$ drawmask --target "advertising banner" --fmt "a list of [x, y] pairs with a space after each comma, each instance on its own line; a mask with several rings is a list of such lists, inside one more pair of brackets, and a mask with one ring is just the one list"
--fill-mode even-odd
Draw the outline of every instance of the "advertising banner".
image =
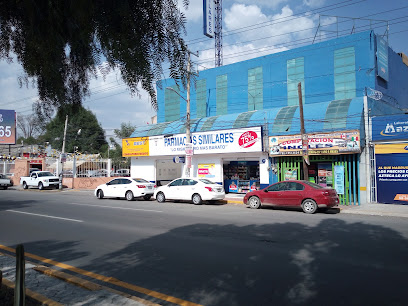
[[139, 156], [149, 156], [149, 138], [147, 137], [136, 137], [134, 138], [128, 138], [122, 139], [122, 156], [124, 157]]
[[16, 112], [13, 110], [1, 110], [0, 108], [0, 145], [9, 144], [15, 144], [16, 142]]
[[209, 164], [198, 164], [198, 177], [203, 178], [208, 178], [206, 179], [214, 178], [215, 176], [215, 164], [213, 163]]
[[214, 0], [203, 0], [203, 25], [204, 35], [205, 35], [211, 38], [214, 36], [215, 24], [215, 4]]
[[337, 194], [344, 195], [344, 166], [342, 165], [336, 165], [338, 166], [334, 166], [334, 181], [335, 187]]
[[388, 42], [384, 39], [378, 35], [376, 36], [377, 46], [377, 75], [386, 81], [390, 80], [389, 79], [388, 57]]
[[[344, 132], [339, 132], [316, 134], [307, 134], [308, 138], [308, 148], [307, 155], [333, 155], [357, 153], [361, 153], [360, 140], [360, 135], [359, 131], [342, 131]], [[275, 136], [269, 137], [270, 156], [284, 156], [286, 155], [299, 156], [303, 155], [301, 135], [288, 135], [286, 136]]]
[[[245, 152], [262, 152], [262, 140], [261, 127], [253, 127], [251, 128], [213, 131], [192, 133], [191, 136], [191, 143], [193, 147], [194, 155], [204, 154], [225, 153], [235, 153], [237, 154]], [[178, 134], [170, 137], [158, 136], [149, 137], [149, 155], [152, 156], [177, 155], [184, 154], [186, 145], [186, 134]]]
[[401, 204], [408, 204], [408, 143], [401, 144], [401, 147], [406, 147], [406, 149], [402, 149], [404, 153], [392, 153], [378, 154], [377, 145], [376, 146], [376, 152], [375, 156], [376, 162], [377, 197], [377, 202], [388, 204], [394, 203]]
[[372, 141], [384, 140], [389, 141], [393, 140], [408, 139], [408, 115], [393, 115], [389, 116], [372, 117]]

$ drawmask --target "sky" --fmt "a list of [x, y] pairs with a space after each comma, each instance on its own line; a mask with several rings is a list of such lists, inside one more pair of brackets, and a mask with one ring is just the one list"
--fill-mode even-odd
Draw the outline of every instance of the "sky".
[[[225, 65], [268, 54], [280, 52], [316, 42], [349, 34], [353, 31], [358, 32], [370, 29], [370, 23], [376, 34], [386, 34], [388, 25], [389, 46], [396, 52], [402, 52], [408, 55], [408, 2], [404, 0], [242, 0], [222, 0], [223, 14], [223, 64]], [[120, 73], [113, 72], [104, 79], [100, 77], [90, 83], [91, 96], [84, 101], [84, 106], [93, 112], [104, 129], [107, 137], [113, 136], [113, 129], [118, 128], [124, 122], [138, 126], [150, 123], [150, 118], [155, 115], [148, 94], [141, 89], [139, 96], [131, 96], [130, 92], [121, 80]], [[16, 61], [10, 64], [0, 59], [0, 109], [15, 109], [18, 115], [33, 115], [31, 105], [38, 99], [36, 88], [32, 86], [19, 88], [18, 78], [24, 71]], [[182, 5], [183, 1], [179, 0], [180, 9], [185, 13], [187, 19], [185, 39], [190, 50], [199, 53], [199, 58], [192, 57], [194, 70], [213, 69], [215, 60], [214, 40], [203, 35], [203, 17], [202, 0], [191, 0], [187, 11]]]

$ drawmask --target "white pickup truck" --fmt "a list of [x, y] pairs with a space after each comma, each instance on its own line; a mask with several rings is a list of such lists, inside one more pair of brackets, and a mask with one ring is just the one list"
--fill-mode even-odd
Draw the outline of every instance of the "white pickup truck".
[[0, 187], [4, 188], [2, 189], [6, 189], [11, 186], [12, 186], [12, 184], [11, 180], [4, 175], [2, 174], [0, 174]]
[[29, 187], [37, 187], [41, 190], [42, 190], [47, 187], [50, 187], [59, 188], [59, 177], [52, 174], [51, 172], [47, 171], [35, 171], [31, 173], [29, 177], [21, 177], [20, 180], [20, 184], [22, 184], [23, 188], [26, 189]]

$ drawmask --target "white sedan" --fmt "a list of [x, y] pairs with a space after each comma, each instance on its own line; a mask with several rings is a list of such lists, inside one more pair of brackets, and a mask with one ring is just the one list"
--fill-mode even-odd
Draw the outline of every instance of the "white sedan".
[[198, 205], [202, 203], [202, 201], [208, 201], [212, 202], [224, 199], [225, 195], [224, 189], [222, 185], [217, 184], [207, 179], [195, 178], [179, 178], [172, 181], [168, 184], [157, 188], [154, 194], [154, 196], [158, 202], [163, 202], [167, 200], [182, 200], [191, 201], [195, 204]]
[[106, 197], [126, 198], [126, 200], [131, 201], [135, 198], [139, 198], [143, 197], [145, 200], [149, 200], [153, 196], [156, 185], [146, 180], [140, 178], [118, 177], [105, 184], [100, 185], [96, 188], [94, 193], [97, 198], [102, 199]]

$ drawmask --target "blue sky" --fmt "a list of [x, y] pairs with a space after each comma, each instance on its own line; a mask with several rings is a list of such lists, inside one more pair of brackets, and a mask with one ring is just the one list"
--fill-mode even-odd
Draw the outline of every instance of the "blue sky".
[[[354, 31], [368, 30], [371, 24], [377, 34], [385, 34], [387, 22], [389, 26], [389, 45], [396, 52], [402, 52], [408, 55], [408, 1], [403, 0], [241, 0], [223, 0], [223, 61], [224, 65], [267, 54], [279, 52], [311, 43], [320, 20], [321, 30], [315, 39], [327, 39], [336, 35], [331, 31], [337, 28], [336, 21], [342, 34], [351, 33], [354, 25]], [[120, 74], [112, 72], [104, 81], [101, 77], [91, 82], [91, 95], [83, 104], [95, 113], [107, 135], [111, 135], [113, 128], [118, 128], [122, 122], [130, 122], [135, 125], [145, 125], [155, 113], [146, 92], [140, 90], [140, 95], [132, 97], [121, 80]], [[32, 103], [37, 100], [36, 89], [31, 86], [20, 88], [17, 79], [22, 73], [22, 67], [17, 63], [10, 64], [0, 60], [0, 109], [15, 109], [18, 114], [28, 115], [32, 113], [31, 108]], [[193, 67], [200, 70], [214, 67], [214, 40], [203, 35], [202, 16], [202, 0], [190, 0], [189, 8], [185, 12], [187, 19], [187, 36], [185, 37], [191, 51], [199, 51], [199, 58], [192, 58], [195, 63]], [[333, 16], [347, 17], [337, 19]], [[354, 21], [350, 18], [362, 18]]]

